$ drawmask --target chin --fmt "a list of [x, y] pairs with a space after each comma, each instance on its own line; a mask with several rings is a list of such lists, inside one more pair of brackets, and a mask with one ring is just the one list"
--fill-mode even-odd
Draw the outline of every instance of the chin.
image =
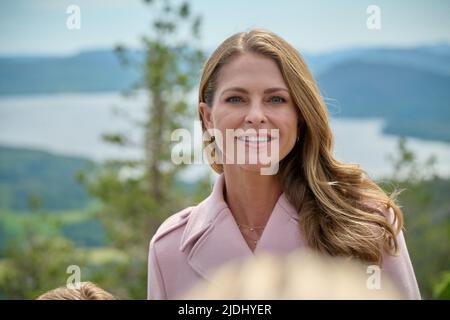
[[260, 173], [265, 171], [263, 170], [266, 169], [266, 171], [269, 167], [269, 165], [265, 164], [242, 164], [238, 165], [233, 165], [235, 166], [250, 173], [264, 175]]

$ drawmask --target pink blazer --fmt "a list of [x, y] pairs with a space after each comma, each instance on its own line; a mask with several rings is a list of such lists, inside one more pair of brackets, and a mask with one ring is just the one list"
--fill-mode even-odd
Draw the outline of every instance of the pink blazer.
[[[201, 280], [208, 280], [215, 269], [232, 260], [245, 258], [265, 252], [278, 254], [291, 252], [295, 250], [307, 247], [306, 241], [300, 231], [297, 213], [284, 194], [280, 196], [254, 252], [250, 250], [239, 230], [237, 225], [223, 197], [224, 178], [223, 174], [218, 177], [211, 195], [195, 207], [189, 207], [169, 217], [159, 228], [150, 243], [148, 266], [148, 299], [175, 299], [179, 298]], [[421, 299], [420, 294], [403, 235], [401, 232], [398, 236], [400, 248], [400, 256], [385, 255], [381, 271], [387, 273], [404, 295], [409, 299]]]

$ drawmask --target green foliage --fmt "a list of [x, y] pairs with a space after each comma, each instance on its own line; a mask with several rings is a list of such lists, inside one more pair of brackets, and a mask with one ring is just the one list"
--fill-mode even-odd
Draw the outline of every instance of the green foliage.
[[[188, 3], [174, 5], [170, 0], [152, 2], [153, 20], [152, 37], [143, 36], [142, 40], [145, 50], [145, 57], [140, 65], [127, 59], [127, 51], [124, 45], [117, 45], [116, 51], [121, 61], [130, 67], [142, 71], [141, 78], [130, 90], [143, 89], [148, 94], [149, 100], [146, 117], [140, 124], [144, 132], [144, 158], [136, 160], [111, 160], [79, 177], [86, 186], [89, 193], [102, 203], [99, 215], [103, 222], [111, 245], [121, 251], [127, 258], [123, 264], [108, 265], [108, 273], [97, 273], [96, 278], [99, 283], [106, 283], [115, 288], [122, 298], [143, 299], [146, 295], [148, 244], [156, 229], [165, 218], [189, 205], [199, 198], [198, 194], [205, 195], [204, 191], [193, 194], [192, 190], [186, 190], [177, 177], [183, 166], [175, 166], [171, 160], [171, 134], [174, 129], [184, 127], [192, 117], [187, 101], [189, 94], [198, 82], [198, 73], [204, 58], [202, 51], [195, 48], [200, 24], [200, 19], [191, 15]], [[128, 144], [128, 137], [119, 133], [110, 133], [102, 137], [106, 141], [125, 148]], [[181, 31], [191, 30], [191, 37], [182, 36]], [[135, 171], [133, 175], [126, 174], [131, 171]]]
[[68, 211], [52, 213], [38, 212], [10, 212], [0, 211], [0, 245], [2, 254], [0, 256], [0, 299], [32, 299], [49, 290], [65, 285], [70, 274], [66, 273], [68, 265], [79, 265], [81, 272], [81, 281], [96, 281], [120, 296], [121, 292], [119, 283], [114, 274], [108, 271], [126, 267], [128, 258], [122, 251], [112, 248], [106, 247], [106, 238], [104, 228], [92, 210], [98, 210], [96, 205], [83, 211]]
[[106, 235], [102, 221], [98, 218], [91, 218], [80, 222], [66, 224], [61, 227], [61, 234], [66, 238], [72, 240], [77, 247], [99, 247], [107, 245], [107, 239]]
[[383, 180], [379, 184], [389, 193], [396, 189], [404, 190], [397, 196], [397, 202], [401, 207], [404, 215], [405, 225], [405, 237], [408, 249], [423, 298], [429, 299], [433, 297], [433, 289], [439, 280], [438, 275], [450, 269], [450, 205], [448, 197], [450, 193], [450, 180], [437, 177], [435, 174], [433, 157], [423, 163], [419, 163], [412, 152], [408, 149], [406, 140], [402, 137], [399, 141], [398, 155], [391, 157], [394, 170], [392, 177]]
[[13, 211], [0, 210], [0, 258], [6, 255], [5, 251], [7, 246], [13, 241], [26, 235], [27, 229], [27, 225], [32, 225], [35, 231], [39, 234], [50, 237], [55, 236], [64, 237], [68, 239], [78, 246], [85, 247], [92, 247], [103, 246], [107, 244], [107, 239], [103, 225], [94, 212], [99, 205], [94, 204], [82, 210], [74, 210], [56, 211], [49, 213], [41, 210], [29, 212]]
[[18, 238], [9, 244], [6, 250], [7, 259], [2, 260], [0, 267], [0, 286], [2, 289], [3, 298], [14, 299], [34, 299], [44, 292], [64, 285], [68, 275], [66, 272], [68, 265], [75, 265], [82, 266], [86, 264], [82, 252], [76, 249], [72, 242], [63, 237], [55, 236], [49, 236], [37, 231], [32, 223], [26, 226], [26, 232], [24, 236]]
[[79, 158], [53, 155], [47, 152], [7, 147], [0, 147], [0, 209], [26, 210], [29, 209], [33, 210], [37, 209], [54, 210], [82, 208], [86, 206], [90, 200], [88, 195], [81, 185], [75, 179], [76, 173], [92, 164], [89, 160]]
[[438, 284], [434, 287], [433, 298], [435, 299], [446, 300], [450, 300], [450, 271], [446, 271], [443, 275], [441, 281], [437, 283]]
[[398, 143], [398, 153], [394, 156], [390, 155], [388, 158], [391, 162], [393, 166], [393, 171], [391, 176], [389, 179], [398, 183], [413, 184], [419, 184], [423, 181], [437, 178], [435, 167], [436, 161], [436, 157], [432, 155], [423, 163], [419, 163], [415, 155], [407, 146], [407, 141], [405, 137], [400, 137]]

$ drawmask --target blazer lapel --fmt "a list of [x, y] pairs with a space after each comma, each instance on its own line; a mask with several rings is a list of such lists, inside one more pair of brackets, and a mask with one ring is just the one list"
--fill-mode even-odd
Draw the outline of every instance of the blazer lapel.
[[189, 250], [188, 255], [188, 263], [197, 273], [206, 279], [210, 280], [211, 272], [221, 266], [234, 260], [248, 258], [263, 252], [276, 253], [286, 253], [303, 246], [305, 242], [298, 227], [297, 214], [283, 193], [279, 198], [276, 204], [263, 233], [254, 252], [251, 251], [244, 239], [223, 197], [224, 178], [223, 174], [218, 177], [210, 196], [197, 206], [192, 211], [181, 240], [180, 247], [181, 251]]
[[208, 279], [212, 271], [225, 264], [234, 260], [252, 256], [252, 253], [242, 236], [228, 207], [219, 213], [216, 219], [209, 228], [205, 231], [192, 248], [188, 256], [188, 261], [192, 268], [205, 278]]
[[284, 193], [282, 193], [277, 202], [262, 235], [254, 252], [254, 255], [264, 253], [281, 254], [288, 253], [294, 250], [307, 246], [303, 235], [300, 229], [298, 221], [298, 216], [294, 208], [287, 199]]

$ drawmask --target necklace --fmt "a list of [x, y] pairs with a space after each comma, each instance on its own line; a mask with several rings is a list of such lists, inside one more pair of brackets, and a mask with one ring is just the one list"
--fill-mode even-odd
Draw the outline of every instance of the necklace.
[[260, 229], [264, 229], [265, 228], [265, 224], [264, 226], [256, 226], [252, 227], [247, 225], [239, 224], [237, 224], [240, 229], [242, 228], [247, 229], [248, 229], [253, 232]]
[[[261, 226], [251, 226], [240, 224], [238, 223], [237, 225], [241, 231], [241, 232], [246, 240], [252, 244], [252, 248], [250, 249], [254, 250], [261, 236], [257, 234], [257, 230], [263, 230], [265, 227], [265, 225]], [[246, 234], [249, 233], [244, 231], [245, 230], [245, 229], [250, 231], [250, 234]], [[257, 236], [256, 237], [256, 238], [252, 236], [253, 235]]]

